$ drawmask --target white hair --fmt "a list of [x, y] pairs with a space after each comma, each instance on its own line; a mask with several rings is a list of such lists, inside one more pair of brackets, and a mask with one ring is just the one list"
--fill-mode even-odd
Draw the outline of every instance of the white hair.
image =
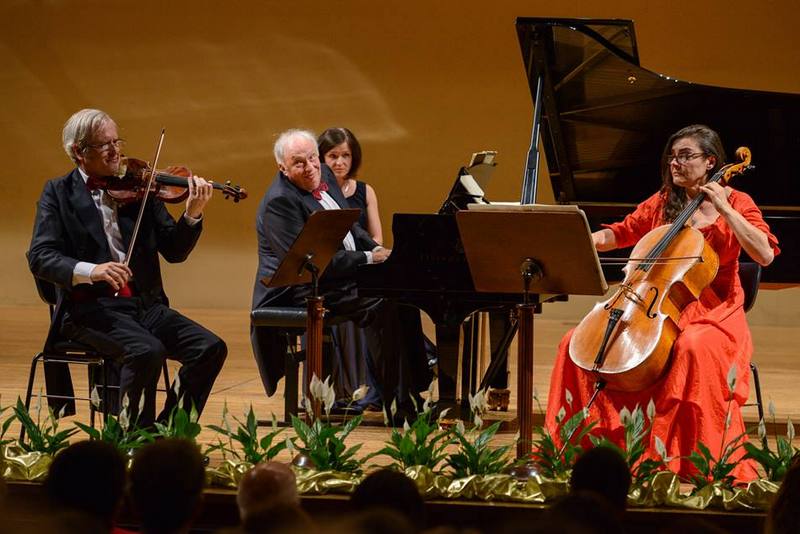
[[317, 148], [317, 142], [315, 134], [309, 130], [299, 129], [290, 129], [281, 133], [274, 144], [273, 152], [276, 162], [280, 165], [284, 164], [286, 146], [293, 140], [296, 138], [303, 138], [310, 141]]
[[100, 110], [87, 108], [74, 113], [66, 122], [62, 131], [62, 141], [63, 147], [67, 155], [71, 158], [73, 162], [78, 163], [74, 148], [75, 146], [79, 150], [85, 149], [87, 143], [93, 133], [105, 124], [109, 122], [114, 122], [109, 115]]

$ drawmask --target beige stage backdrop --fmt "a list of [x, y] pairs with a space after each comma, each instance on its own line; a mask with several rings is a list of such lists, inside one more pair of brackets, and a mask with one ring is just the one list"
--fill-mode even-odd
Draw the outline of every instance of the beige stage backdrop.
[[[519, 195], [533, 109], [514, 28], [515, 16], [633, 18], [642, 65], [656, 72], [691, 81], [733, 87], [800, 93], [800, 42], [796, 0], [724, 0], [687, 2], [671, 0], [473, 1], [374, 1], [305, 2], [299, 1], [4, 0], [0, 6], [0, 82], [2, 162], [0, 248], [0, 304], [21, 305], [39, 302], [25, 260], [37, 199], [45, 180], [68, 172], [72, 166], [60, 146], [61, 126], [71, 113], [86, 106], [104, 109], [117, 120], [132, 156], [150, 159], [160, 127], [168, 129], [162, 160], [166, 164], [187, 164], [198, 175], [242, 184], [251, 197], [238, 205], [215, 198], [207, 210], [204, 235], [187, 263], [165, 267], [166, 289], [177, 307], [248, 308], [256, 265], [255, 210], [276, 169], [270, 147], [277, 133], [292, 126], [320, 130], [341, 125], [351, 128], [362, 141], [365, 155], [362, 176], [378, 193], [385, 235], [391, 243], [390, 219], [394, 212], [433, 212], [438, 208], [457, 171], [474, 150], [498, 149], [500, 165], [486, 194], [493, 200], [515, 200]], [[800, 313], [795, 290], [762, 294], [754, 321], [797, 323]], [[551, 306], [545, 313], [565, 317], [586, 311], [585, 299]], [[552, 201], [546, 172], [540, 201]]]

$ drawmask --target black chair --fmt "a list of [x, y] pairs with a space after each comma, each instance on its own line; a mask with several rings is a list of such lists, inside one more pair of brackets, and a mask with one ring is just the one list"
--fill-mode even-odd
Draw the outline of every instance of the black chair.
[[[110, 390], [119, 390], [119, 385], [110, 383], [108, 369], [114, 358], [99, 352], [87, 345], [64, 337], [59, 331], [61, 313], [56, 314], [57, 292], [54, 284], [34, 276], [35, 283], [40, 297], [49, 307], [51, 324], [43, 349], [34, 356], [31, 365], [25, 399], [25, 408], [29, 411], [38, 364], [77, 364], [87, 366], [89, 396], [96, 385], [101, 391], [101, 410], [103, 414], [103, 421], [107, 420], [110, 410]], [[90, 426], [94, 427], [96, 409], [91, 400], [91, 396], [81, 397], [71, 394], [54, 394], [46, 393], [42, 395], [49, 401], [53, 399], [60, 400], [64, 404], [77, 400], [88, 401], [90, 405]], [[163, 367], [165, 390], [169, 388], [169, 371], [165, 360]], [[20, 442], [24, 441], [25, 431], [24, 425], [20, 432]], [[96, 378], [99, 374], [99, 384]]]
[[[307, 308], [293, 307], [263, 307], [251, 310], [251, 325], [255, 327], [267, 327], [276, 329], [286, 340], [287, 350], [285, 355], [284, 380], [284, 417], [282, 423], [286, 425], [291, 425], [291, 415], [298, 415], [299, 391], [298, 376], [299, 366], [305, 359], [305, 351], [296, 349], [299, 338], [306, 332], [307, 316]], [[332, 339], [328, 330], [323, 337], [323, 362], [329, 362], [329, 356], [331, 352]], [[323, 327], [329, 326], [329, 316], [326, 316]]]
[[[752, 262], [740, 262], [738, 272], [744, 295], [744, 300], [743, 308], [746, 313], [752, 308], [758, 293], [762, 268], [758, 263]], [[758, 370], [757, 365], [751, 360], [750, 367], [753, 377], [753, 383], [756, 395], [756, 402], [744, 405], [749, 406], [755, 405], [758, 411], [759, 421], [764, 419], [763, 403]]]

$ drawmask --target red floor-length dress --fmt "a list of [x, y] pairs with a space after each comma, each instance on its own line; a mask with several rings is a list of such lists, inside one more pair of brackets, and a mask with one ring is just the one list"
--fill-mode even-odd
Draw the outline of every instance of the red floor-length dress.
[[[717, 457], [723, 445], [724, 424], [729, 407], [727, 376], [732, 365], [736, 366], [736, 382], [734, 400], [730, 403], [731, 423], [725, 434], [725, 442], [745, 431], [740, 408], [748, 399], [750, 374], [749, 365], [753, 346], [743, 307], [743, 292], [738, 275], [738, 258], [742, 247], [721, 215], [713, 224], [700, 229], [706, 240], [719, 256], [720, 266], [715, 280], [703, 292], [699, 300], [687, 306], [681, 316], [679, 326], [681, 331], [674, 345], [669, 367], [661, 379], [645, 390], [636, 392], [601, 391], [590, 411], [589, 421], [599, 421], [592, 434], [607, 436], [619, 444], [623, 443], [624, 431], [618, 414], [624, 406], [631, 410], [637, 405], [645, 409], [652, 398], [656, 410], [649, 445], [651, 455], [656, 457], [655, 438], [659, 437], [664, 443], [671, 461], [669, 467], [683, 476], [694, 472], [694, 468], [686, 458], [701, 440]], [[556, 415], [563, 405], [567, 417], [586, 406], [594, 388], [594, 379], [590, 374], [574, 365], [568, 354], [571, 330], [562, 339], [552, 374], [547, 405], [546, 424], [553, 436], [557, 435]], [[613, 231], [619, 248], [632, 246], [651, 229], [663, 224], [664, 193], [656, 193], [642, 203], [620, 223], [605, 226]], [[777, 240], [764, 221], [760, 211], [748, 195], [734, 190], [729, 197], [729, 203], [752, 224], [767, 234], [771, 248], [778, 255]], [[756, 478], [755, 463], [741, 460], [733, 474], [739, 481]], [[565, 396], [568, 389], [573, 397], [570, 407]]]

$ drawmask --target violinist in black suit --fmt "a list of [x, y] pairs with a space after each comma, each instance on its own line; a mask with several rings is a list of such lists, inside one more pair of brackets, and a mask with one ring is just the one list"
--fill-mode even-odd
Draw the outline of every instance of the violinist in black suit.
[[[148, 198], [134, 249], [127, 265], [125, 259], [140, 203], [119, 204], [97, 185], [105, 177], [117, 175], [121, 164], [121, 145], [116, 124], [105, 112], [85, 108], [69, 118], [63, 129], [63, 147], [77, 167], [66, 175], [47, 182], [39, 200], [32, 240], [28, 254], [30, 268], [35, 276], [55, 284], [58, 294], [56, 317], [62, 318], [52, 328], [103, 353], [116, 357], [120, 365], [120, 398], [128, 396], [132, 421], [137, 415], [140, 426], [151, 425], [155, 417], [155, 388], [165, 357], [182, 362], [178, 377], [186, 408], [193, 403], [201, 412], [227, 354], [225, 342], [203, 327], [170, 308], [162, 286], [159, 255], [171, 263], [184, 261], [195, 246], [202, 230], [203, 209], [212, 195], [212, 186], [202, 178], [194, 176], [188, 180], [189, 192], [184, 213], [176, 222], [159, 199]], [[48, 374], [48, 388], [69, 377], [64, 368], [50, 368]], [[158, 419], [164, 419], [178, 400], [170, 387], [166, 406]]]
[[[320, 293], [324, 295], [324, 304], [334, 318], [353, 320], [365, 328], [375, 368], [378, 373], [383, 401], [387, 407], [394, 400], [411, 411], [409, 396], [426, 389], [429, 379], [423, 338], [418, 311], [381, 299], [359, 298], [356, 294], [354, 276], [359, 265], [384, 262], [392, 252], [376, 243], [359, 224], [355, 223], [320, 279]], [[312, 213], [322, 209], [339, 209], [348, 205], [330, 169], [320, 162], [316, 138], [310, 131], [290, 130], [280, 135], [274, 146], [274, 154], [279, 170], [259, 206], [257, 217], [259, 264], [253, 295], [253, 309], [268, 306], [304, 306], [311, 289], [308, 285], [280, 288], [266, 288], [259, 280], [273, 274]], [[251, 330], [251, 339], [264, 386], [269, 395], [274, 393], [278, 381], [283, 374], [285, 342], [273, 329], [258, 327]]]

